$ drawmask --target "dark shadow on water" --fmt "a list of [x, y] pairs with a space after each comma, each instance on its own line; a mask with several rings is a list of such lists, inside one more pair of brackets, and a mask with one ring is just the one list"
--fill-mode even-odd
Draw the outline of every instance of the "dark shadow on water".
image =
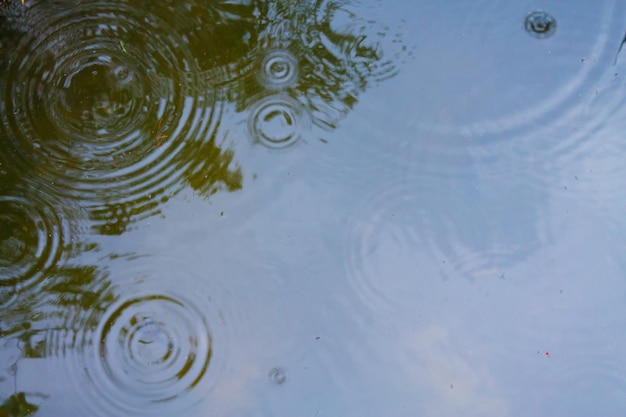
[[[314, 126], [331, 131], [353, 109], [366, 89], [397, 74], [399, 57], [381, 46], [385, 29], [356, 15], [347, 2], [296, 1], [208, 2], [46, 1], [10, 1], [0, 4], [0, 241], [0, 357], [7, 353], [0, 364], [12, 371], [2, 378], [0, 415], [25, 416], [37, 412], [38, 406], [30, 403], [28, 395], [15, 389], [9, 394], [4, 385], [16, 374], [21, 359], [61, 358], [90, 349], [97, 351], [97, 328], [120, 298], [107, 269], [115, 255], [101, 253], [93, 237], [122, 235], [148, 218], [163, 215], [162, 207], [173, 197], [188, 187], [205, 200], [221, 192], [242, 191], [245, 168], [238, 160], [234, 148], [221, 142], [229, 128], [222, 117], [226, 110], [242, 116], [248, 129], [244, 145], [284, 149], [311, 135]], [[167, 325], [153, 322], [151, 317], [132, 317], [120, 331], [140, 331], [140, 360], [168, 359], [172, 348], [167, 342], [151, 350], [142, 346], [166, 338]], [[193, 364], [196, 380], [182, 392], [196, 385], [205, 372], [212, 354], [209, 334], [208, 340], [184, 338], [198, 344], [190, 347], [188, 362], [176, 376], [182, 379]], [[131, 307], [155, 304], [176, 310], [182, 316], [169, 327], [196, 321], [188, 305], [175, 298], [156, 294], [126, 301]], [[118, 314], [127, 314], [125, 303]], [[17, 357], [7, 354], [17, 348]], [[278, 385], [287, 377], [278, 375]]]
[[0, 104], [3, 110], [0, 150], [2, 167], [56, 186], [60, 195], [76, 201], [90, 213], [95, 231], [108, 235], [122, 234], [133, 223], [161, 213], [160, 207], [187, 185], [206, 198], [219, 191], [233, 192], [242, 188], [243, 168], [237, 163], [235, 153], [217, 140], [224, 136], [219, 125], [223, 107], [231, 103], [248, 118], [249, 141], [273, 148], [287, 148], [309, 134], [310, 123], [331, 130], [350, 111], [368, 86], [396, 75], [398, 57], [381, 48], [382, 30], [373, 22], [359, 18], [345, 2], [229, 2], [172, 4], [158, 1], [143, 11], [137, 3], [122, 1], [90, 3], [33, 1], [23, 6], [17, 2], [0, 5], [2, 60], [0, 70], [5, 75], [0, 82]]

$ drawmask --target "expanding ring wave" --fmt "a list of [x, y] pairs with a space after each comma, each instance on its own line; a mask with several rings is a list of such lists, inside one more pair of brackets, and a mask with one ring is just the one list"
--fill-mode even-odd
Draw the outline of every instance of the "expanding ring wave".
[[[65, 196], [83, 202], [97, 220], [105, 226], [115, 222], [110, 213], [121, 210], [137, 217], [153, 213], [157, 204], [169, 194], [176, 192], [192, 159], [194, 142], [208, 140], [216, 126], [213, 90], [198, 80], [195, 62], [184, 33], [163, 29], [175, 24], [176, 15], [168, 16], [140, 13], [140, 9], [124, 4], [87, 3], [65, 11], [35, 7], [29, 11], [29, 23], [37, 28], [23, 35], [18, 46], [16, 56], [6, 64], [7, 78], [15, 81], [0, 88], [0, 97], [6, 110], [2, 114], [2, 133], [15, 149], [15, 154], [5, 156], [3, 163], [21, 170], [36, 169], [42, 181], [54, 182]], [[37, 14], [56, 13], [53, 17]]]
[[168, 292], [153, 294], [140, 294], [121, 300], [109, 308], [92, 334], [88, 334], [82, 349], [82, 365], [97, 397], [89, 399], [90, 405], [101, 411], [111, 408], [110, 412], [120, 412], [124, 415], [162, 415], [181, 412], [182, 408], [195, 406], [207, 393], [215, 379], [213, 359], [214, 347], [214, 324], [207, 315], [205, 306], [197, 304], [180, 295]]

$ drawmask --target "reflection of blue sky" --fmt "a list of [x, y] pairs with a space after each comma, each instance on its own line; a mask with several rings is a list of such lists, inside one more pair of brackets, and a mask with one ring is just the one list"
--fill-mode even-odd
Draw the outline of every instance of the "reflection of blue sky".
[[[157, 269], [175, 259], [202, 279], [195, 283], [175, 275], [164, 286], [179, 285], [184, 292], [210, 286], [215, 305], [222, 309], [228, 350], [220, 359], [220, 379], [207, 394], [201, 414], [230, 415], [489, 416], [554, 415], [624, 415], [626, 376], [623, 299], [626, 292], [624, 167], [624, 110], [615, 104], [624, 96], [597, 100], [585, 94], [597, 88], [606, 98], [608, 79], [600, 67], [612, 65], [611, 47], [622, 39], [623, 10], [606, 8], [607, 0], [597, 8], [614, 11], [602, 40], [608, 46], [599, 53], [581, 88], [554, 107], [555, 123], [543, 125], [544, 118], [500, 118], [513, 124], [464, 129], [466, 122], [512, 110], [519, 116], [548, 80], [557, 82], [562, 66], [547, 75], [540, 71], [513, 76], [518, 69], [497, 54], [527, 53], [535, 64], [549, 53], [576, 59], [569, 70], [580, 65], [579, 51], [558, 52], [564, 40], [588, 36], [572, 23], [588, 8], [570, 6], [549, 10], [559, 21], [558, 32], [547, 43], [527, 36], [520, 25], [532, 5], [528, 2], [475, 15], [475, 21], [491, 15], [497, 23], [486, 28], [463, 23], [467, 17], [452, 6], [402, 8], [403, 18], [446, 33], [416, 33], [417, 59], [404, 64], [399, 76], [363, 93], [355, 107], [334, 131], [326, 132], [327, 144], [312, 139], [296, 147], [274, 152], [244, 140], [237, 141], [235, 153], [249, 174], [241, 191], [214, 195], [209, 202], [186, 189], [162, 207], [163, 217], [152, 217], [119, 239], [97, 236], [101, 253], [147, 253], [132, 264]], [[36, 383], [41, 367], [23, 361], [21, 384]], [[271, 384], [267, 375], [275, 366], [286, 370], [287, 381], [279, 386]], [[123, 261], [109, 273], [117, 281], [131, 263]], [[30, 390], [54, 393], [43, 384]], [[610, 113], [593, 108], [611, 104]], [[233, 135], [241, 126], [228, 126]]]
[[[290, 376], [283, 387], [268, 386], [255, 394], [266, 399], [273, 415], [291, 415], [297, 412], [339, 415], [590, 415], [604, 405], [604, 416], [626, 408], [621, 394], [626, 366], [621, 358], [625, 342], [619, 335], [623, 327], [624, 261], [622, 173], [619, 113], [610, 118], [610, 127], [593, 128], [577, 135], [575, 128], [547, 129], [544, 135], [524, 134], [507, 142], [481, 146], [479, 136], [473, 142], [452, 133], [435, 133], [416, 128], [410, 106], [397, 95], [403, 81], [390, 80], [390, 89], [380, 87], [368, 94], [326, 144], [313, 142], [283, 153], [251, 152], [249, 156], [259, 176], [239, 193], [221, 195], [209, 206], [191, 197], [168, 205], [167, 218], [179, 219], [145, 232], [147, 245], [157, 252], [173, 250], [201, 256], [211, 252], [221, 260], [217, 268], [227, 275], [239, 261], [258, 272], [256, 282], [237, 277], [232, 285], [250, 285], [261, 297], [257, 320], [264, 330], [256, 335], [271, 363], [258, 367], [261, 381], [273, 366], [283, 366]], [[161, 226], [177, 229], [182, 246], [154, 241]], [[542, 147], [544, 141], [563, 145]]]

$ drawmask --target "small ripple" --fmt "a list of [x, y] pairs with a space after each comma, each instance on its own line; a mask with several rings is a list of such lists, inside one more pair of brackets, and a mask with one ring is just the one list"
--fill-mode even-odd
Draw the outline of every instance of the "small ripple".
[[271, 383], [275, 385], [283, 385], [287, 380], [287, 373], [285, 369], [278, 367], [274, 367], [276, 368], [272, 368], [268, 374], [268, 378]]
[[95, 376], [105, 376], [107, 380], [102, 382], [111, 384], [122, 393], [140, 397], [149, 404], [164, 401], [179, 396], [194, 387], [208, 369], [212, 354], [212, 340], [209, 327], [199, 309], [180, 296], [173, 298], [168, 295], [147, 295], [127, 300], [122, 304], [114, 307], [98, 331], [100, 341], [96, 352], [100, 359], [97, 364], [101, 367], [93, 372]]
[[[63, 196], [81, 201], [94, 215], [98, 228], [105, 231], [112, 221], [105, 216], [120, 208], [138, 218], [156, 213], [161, 198], [179, 191], [195, 141], [209, 140], [216, 124], [213, 92], [196, 79], [194, 59], [184, 34], [174, 30], [176, 15], [168, 17], [145, 13], [126, 4], [107, 5], [88, 3], [66, 10], [49, 9], [38, 3], [29, 10], [29, 23], [35, 28], [21, 37], [13, 58], [7, 62], [7, 76], [13, 81], [3, 86], [0, 92], [6, 111], [2, 112], [3, 131], [15, 152], [3, 158], [6, 166], [36, 170], [41, 177], [57, 185]], [[113, 232], [121, 228], [114, 225]]]
[[290, 52], [286, 50], [274, 50], [267, 53], [262, 59], [258, 76], [259, 81], [262, 86], [269, 90], [279, 90], [291, 87], [295, 85], [298, 79], [298, 65], [296, 57]]
[[256, 101], [249, 110], [248, 129], [253, 141], [273, 149], [283, 149], [294, 145], [299, 142], [302, 137], [302, 132], [307, 130], [310, 119], [305, 107], [300, 102], [290, 95], [283, 93], [276, 94], [264, 97]]
[[311, 115], [312, 123], [322, 128], [333, 129], [357, 103], [361, 94], [370, 86], [394, 77], [408, 54], [399, 29], [394, 35], [387, 26], [362, 16], [346, 4], [333, 2], [303, 3], [294, 5], [277, 2], [264, 5], [257, 10], [256, 23], [250, 46], [241, 48], [241, 55], [231, 57], [231, 62], [218, 65], [204, 72], [203, 76], [207, 83], [216, 87], [219, 94], [237, 103], [238, 109], [249, 109], [255, 98], [279, 91], [287, 92], [303, 104]]
[[349, 257], [348, 274], [351, 286], [362, 303], [372, 312], [380, 313], [386, 310], [406, 312], [409, 305], [418, 303], [421, 295], [419, 288], [424, 279], [420, 266], [419, 258], [415, 255], [419, 252], [412, 241], [403, 240], [401, 231], [398, 227], [378, 225], [364, 224], [357, 228], [355, 241]]
[[532, 36], [539, 38], [547, 38], [555, 34], [557, 26], [556, 19], [547, 13], [542, 11], [535, 11], [526, 16], [524, 23], [526, 31]]

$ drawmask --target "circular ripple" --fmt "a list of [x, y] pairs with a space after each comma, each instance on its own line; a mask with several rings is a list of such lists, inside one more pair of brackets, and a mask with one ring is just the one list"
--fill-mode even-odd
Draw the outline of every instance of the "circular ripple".
[[127, 415], [161, 415], [195, 405], [207, 392], [213, 379], [208, 374], [213, 372], [214, 330], [215, 322], [211, 323], [206, 316], [206, 308], [180, 295], [168, 293], [136, 295], [118, 302], [109, 309], [94, 332], [91, 346], [87, 344], [84, 358], [86, 371], [91, 382], [99, 395], [95, 402], [99, 408], [113, 407]]
[[261, 98], [252, 105], [248, 122], [249, 133], [255, 142], [258, 142], [270, 148], [277, 149], [287, 148], [297, 143], [302, 137], [302, 131], [306, 131], [309, 126], [309, 120], [307, 111], [301, 103], [289, 95], [285, 94], [276, 94]]
[[66, 196], [86, 203], [101, 223], [111, 224], [110, 212], [120, 210], [137, 217], [156, 211], [159, 195], [175, 192], [193, 153], [189, 145], [195, 141], [207, 139], [215, 125], [212, 91], [196, 81], [194, 59], [185, 36], [175, 29], [176, 13], [170, 16], [151, 14], [124, 4], [109, 5], [88, 3], [69, 9], [47, 9], [39, 3], [29, 10], [29, 23], [38, 28], [21, 37], [14, 59], [7, 64], [6, 75], [12, 82], [0, 87], [0, 95], [6, 110], [2, 114], [2, 130], [16, 152], [3, 158], [6, 165], [20, 170], [36, 169], [41, 177], [58, 185]]
[[287, 374], [284, 368], [276, 367], [272, 369], [271, 369], [269, 373], [268, 374], [268, 378], [271, 383], [275, 385], [280, 385], [284, 384], [287, 380]]
[[262, 60], [258, 78], [261, 85], [270, 90], [278, 90], [294, 86], [298, 78], [298, 66], [296, 57], [287, 50], [270, 51]]
[[64, 246], [69, 236], [68, 213], [59, 213], [59, 205], [51, 206], [44, 196], [30, 192], [27, 197], [15, 196], [0, 196], [0, 306], [8, 303], [20, 292], [34, 286], [44, 278], [46, 271], [57, 264], [62, 257]]
[[129, 300], [112, 311], [98, 331], [100, 342], [97, 351], [100, 360], [101, 370], [121, 393], [130, 393], [141, 395], [147, 403], [156, 403], [179, 396], [192, 388], [208, 369], [211, 357], [211, 339], [210, 330], [201, 312], [187, 302], [164, 295], [152, 295]]
[[524, 25], [527, 32], [531, 35], [537, 38], [547, 38], [553, 36], [556, 30], [557, 22], [553, 17], [547, 13], [542, 11], [534, 11], [526, 17]]
[[424, 285], [433, 279], [462, 279], [476, 282], [504, 278], [511, 268], [528, 257], [541, 247], [543, 236], [533, 228], [537, 223], [537, 202], [540, 196], [522, 186], [516, 188], [519, 198], [503, 203], [501, 196], [515, 182], [506, 177], [501, 184], [496, 181], [483, 184], [485, 191], [473, 188], [473, 172], [467, 169], [449, 174], [429, 173], [424, 169], [418, 174], [411, 174], [402, 169], [396, 174], [389, 172], [373, 163], [370, 168], [380, 176], [367, 182], [371, 189], [367, 195], [351, 199], [362, 203], [350, 210], [348, 233], [345, 240], [347, 276], [355, 294], [365, 307], [379, 314], [386, 311], [402, 315], [416, 307]]
[[[421, 48], [424, 57], [439, 53], [442, 39], [451, 47], [451, 61], [426, 60], [415, 64], [414, 72], [422, 74], [421, 79], [414, 82], [411, 95], [429, 97], [427, 104], [418, 107], [414, 117], [420, 120], [419, 125], [439, 132], [460, 135], [465, 139], [463, 147], [470, 143], [482, 146], [488, 143], [508, 141], [526, 135], [545, 138], [553, 135], [547, 131], [565, 125], [580, 125], [597, 122], [595, 118], [580, 116], [604, 85], [607, 72], [614, 73], [612, 66], [619, 43], [623, 36], [624, 11], [615, 0], [598, 1], [597, 13], [590, 14], [583, 8], [567, 8], [559, 10], [558, 23], [559, 35], [551, 37], [549, 44], [529, 41], [522, 24], [531, 36], [544, 39], [554, 34], [558, 24], [550, 16], [542, 12], [529, 13], [514, 3], [504, 9], [496, 2], [488, 0], [483, 8], [462, 4], [456, 10], [458, 16], [466, 16], [456, 29], [431, 27], [430, 38], [439, 40]], [[419, 16], [425, 22], [437, 20], [438, 14]], [[463, 41], [456, 42], [462, 32]], [[538, 127], [543, 132], [537, 136]]]
[[72, 393], [78, 395], [75, 399], [85, 415], [163, 416], [182, 415], [196, 407], [210, 407], [215, 396], [219, 381], [223, 378], [231, 337], [238, 337], [238, 330], [245, 326], [245, 320], [237, 314], [227, 295], [220, 286], [210, 286], [211, 274], [198, 275], [190, 271], [177, 260], [172, 262], [150, 257], [144, 257], [111, 264], [109, 269], [110, 291], [114, 294], [110, 303], [101, 303], [92, 309], [92, 316], [82, 320], [85, 324], [72, 347], [68, 359], [64, 365], [72, 383]]

